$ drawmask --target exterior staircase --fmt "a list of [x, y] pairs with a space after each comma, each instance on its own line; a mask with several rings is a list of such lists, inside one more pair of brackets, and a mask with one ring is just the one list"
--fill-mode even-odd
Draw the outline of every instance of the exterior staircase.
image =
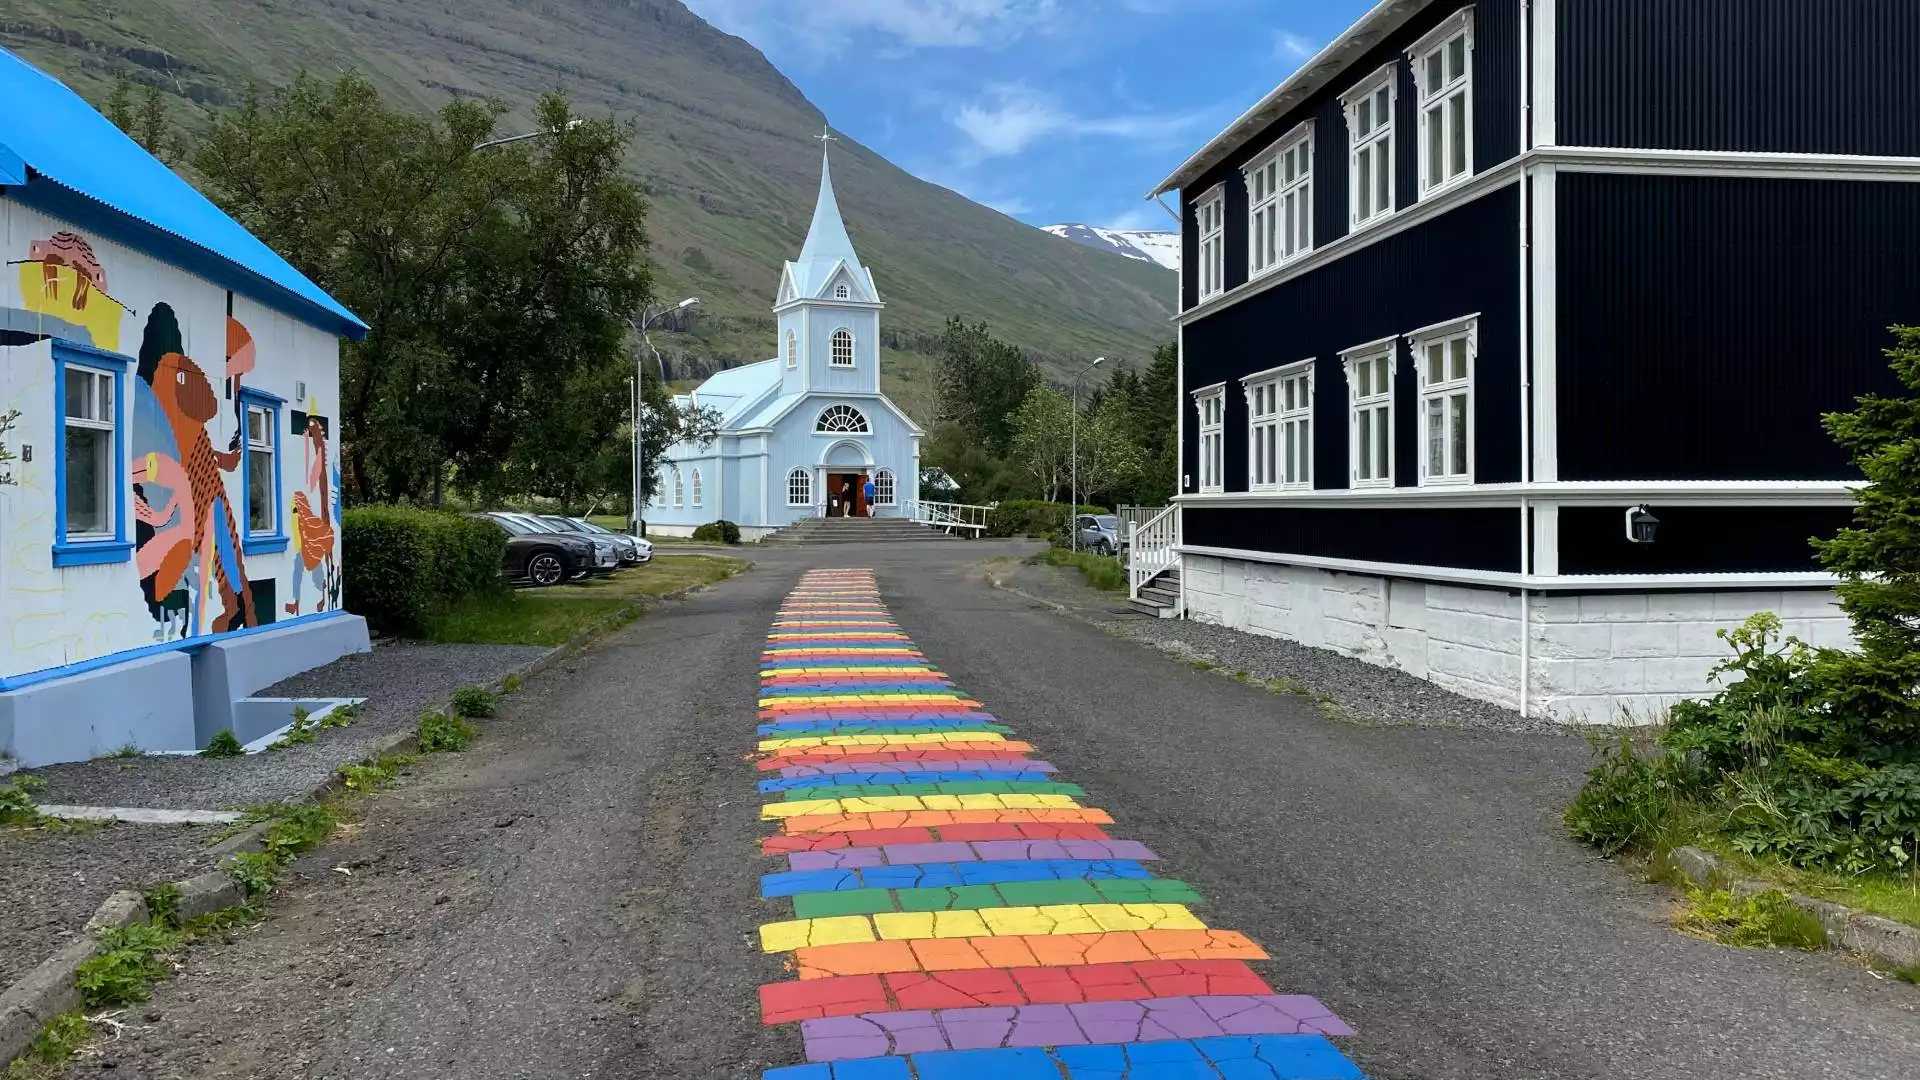
[[1135, 611], [1158, 618], [1176, 618], [1180, 611], [1181, 587], [1181, 571], [1177, 565], [1152, 579], [1138, 590], [1138, 594], [1129, 600], [1129, 606]]
[[830, 544], [928, 542], [947, 542], [958, 538], [905, 518], [816, 517], [803, 519], [766, 536], [761, 544]]

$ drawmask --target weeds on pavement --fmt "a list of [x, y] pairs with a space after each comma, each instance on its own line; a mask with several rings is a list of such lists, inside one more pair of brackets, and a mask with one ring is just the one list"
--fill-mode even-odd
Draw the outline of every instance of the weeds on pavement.
[[417, 759], [412, 756], [401, 755], [381, 758], [369, 764], [357, 764], [344, 766], [339, 771], [346, 788], [356, 793], [365, 793], [382, 789], [389, 785], [404, 768], [413, 764]]
[[210, 739], [208, 746], [199, 752], [199, 756], [209, 758], [235, 758], [244, 756], [244, 747], [230, 729], [223, 729]]
[[423, 753], [460, 752], [468, 748], [476, 734], [475, 728], [460, 716], [442, 712], [431, 712], [422, 715], [419, 721], [417, 736], [420, 749]]
[[1707, 891], [1695, 887], [1689, 889], [1687, 906], [1675, 924], [1683, 931], [1735, 947], [1788, 948], [1816, 951], [1825, 947], [1827, 940], [1825, 929], [1818, 918], [1798, 906], [1783, 892], [1775, 890], [1764, 891], [1742, 899], [1727, 891]]
[[21, 776], [0, 785], [0, 826], [11, 825], [30, 825], [38, 823], [41, 819], [33, 793], [43, 784], [37, 777]]
[[452, 698], [452, 711], [459, 716], [471, 718], [487, 718], [494, 714], [496, 706], [496, 698], [489, 690], [481, 686], [466, 686], [456, 691]]
[[4, 1073], [4, 1080], [49, 1080], [62, 1074], [64, 1066], [85, 1042], [90, 1031], [86, 1018], [78, 1009], [55, 1017], [31, 1044], [23, 1056], [15, 1060]]
[[507, 674], [502, 681], [502, 695], [508, 695], [517, 694], [523, 689], [524, 681], [518, 673]]
[[274, 751], [288, 749], [298, 745], [313, 743], [317, 738], [318, 726], [310, 720], [310, 712], [303, 706], [294, 706], [292, 724], [281, 738], [270, 744], [268, 749]]
[[167, 957], [181, 942], [180, 933], [165, 926], [137, 923], [99, 934], [99, 951], [76, 967], [75, 980], [85, 1008], [99, 1008], [139, 1003], [148, 999], [153, 981], [170, 975], [172, 970]]
[[171, 881], [149, 888], [142, 896], [151, 922], [177, 930], [180, 926], [180, 916], [179, 907], [182, 895], [178, 885]]
[[343, 728], [350, 726], [357, 718], [358, 706], [351, 702], [346, 702], [337, 705], [325, 713], [319, 722], [319, 726], [323, 729]]

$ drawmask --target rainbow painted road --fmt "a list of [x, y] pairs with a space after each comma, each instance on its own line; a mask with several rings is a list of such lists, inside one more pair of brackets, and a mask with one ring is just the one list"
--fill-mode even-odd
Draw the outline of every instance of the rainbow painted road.
[[1250, 964], [1268, 955], [1244, 934], [1211, 927], [1194, 912], [1204, 899], [1190, 885], [1154, 873], [1160, 857], [1139, 843], [1111, 836], [1107, 812], [1085, 805], [1085, 793], [932, 665], [887, 613], [871, 570], [824, 570], [806, 573], [777, 616], [763, 657], [758, 750], [763, 819], [779, 828], [761, 850], [784, 865], [762, 877], [762, 896], [792, 907], [793, 918], [760, 927], [762, 950], [783, 955], [795, 978], [760, 988], [764, 1024], [799, 1024], [808, 1063], [769, 1070], [769, 1080], [1352, 1080], [1363, 1075], [1327, 1038], [1353, 1032], [1312, 997], [1277, 994]]

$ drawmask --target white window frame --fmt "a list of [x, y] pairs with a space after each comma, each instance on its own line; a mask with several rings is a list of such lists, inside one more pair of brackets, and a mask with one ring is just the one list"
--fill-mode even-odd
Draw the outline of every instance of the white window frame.
[[[1471, 179], [1474, 174], [1474, 131], [1473, 94], [1474, 72], [1474, 27], [1472, 7], [1467, 7], [1435, 29], [1407, 51], [1414, 78], [1417, 105], [1419, 189], [1422, 199]], [[1442, 139], [1440, 146], [1446, 164], [1442, 172], [1451, 167], [1454, 147], [1451, 139], [1453, 108], [1461, 111], [1464, 142], [1459, 149], [1463, 167], [1457, 174], [1435, 177], [1430, 170], [1436, 137]], [[1464, 40], [1464, 64], [1458, 77], [1444, 78], [1438, 89], [1430, 85], [1428, 63], [1437, 56], [1444, 65], [1448, 51], [1456, 40]], [[1436, 132], [1430, 120], [1437, 107], [1443, 116], [1443, 129]]]
[[[830, 339], [830, 366], [834, 368], [852, 368], [856, 366], [857, 358], [857, 344], [855, 336], [850, 327], [841, 326], [835, 329]], [[843, 338], [845, 342], [844, 360], [842, 360], [843, 351], [841, 345]]]
[[835, 299], [840, 300], [848, 300], [851, 296], [851, 292], [849, 286], [843, 282], [837, 285], [835, 289]]
[[1251, 375], [1241, 381], [1248, 400], [1248, 475], [1250, 491], [1310, 490], [1314, 487], [1313, 468], [1314, 360], [1310, 359]]
[[[815, 434], [839, 436], [872, 434], [872, 425], [866, 414], [855, 406], [839, 403], [824, 408], [816, 419]], [[851, 427], [832, 427], [828, 421], [828, 417], [851, 417], [857, 424]]]
[[1198, 415], [1199, 489], [1201, 493], [1219, 493], [1224, 491], [1224, 418], [1225, 384], [1221, 383], [1195, 391], [1192, 395]]
[[683, 473], [675, 466], [672, 470], [673, 482], [673, 508], [684, 508], [685, 489]]
[[795, 370], [798, 366], [798, 342], [797, 333], [790, 329], [786, 336], [786, 370]]
[[1313, 211], [1314, 125], [1310, 120], [1298, 126], [1257, 157], [1243, 172], [1248, 194], [1248, 280], [1261, 277], [1314, 251]]
[[[1395, 458], [1397, 450], [1397, 434], [1394, 424], [1394, 399], [1398, 362], [1398, 338], [1391, 338], [1348, 349], [1341, 354], [1348, 384], [1349, 484], [1352, 489], [1391, 488], [1395, 486]], [[1363, 456], [1368, 460], [1369, 470], [1362, 476], [1361, 464]], [[1380, 388], [1384, 371], [1385, 389]]]
[[[1475, 405], [1473, 397], [1473, 377], [1477, 364], [1479, 314], [1420, 329], [1406, 335], [1411, 363], [1415, 365], [1418, 383], [1420, 485], [1424, 487], [1470, 485], [1474, 482], [1475, 436]], [[1445, 458], [1444, 471], [1436, 472], [1433, 466], [1433, 418], [1431, 414], [1433, 402], [1443, 402], [1440, 435]], [[1439, 380], [1434, 380], [1429, 350], [1436, 345], [1445, 349]], [[1458, 342], [1464, 347], [1465, 375], [1456, 375], [1454, 343]], [[1464, 446], [1457, 462], [1451, 452], [1457, 434], [1464, 437]], [[1448, 403], [1457, 398], [1465, 399], [1458, 412]], [[1464, 466], [1464, 472], [1455, 471], [1457, 466]]]
[[1224, 271], [1225, 207], [1224, 185], [1215, 185], [1195, 201], [1195, 217], [1198, 240], [1198, 299], [1203, 302], [1225, 293]]
[[691, 473], [691, 479], [690, 483], [691, 495], [690, 504], [692, 508], [703, 508], [703, 478], [700, 470], [696, 467]]
[[793, 468], [787, 476], [788, 497], [787, 504], [791, 507], [813, 506], [812, 485], [812, 472], [805, 468]]
[[875, 505], [885, 507], [897, 507], [897, 481], [892, 469], [880, 468], [873, 474], [876, 492]]
[[[121, 428], [121, 379], [104, 367], [71, 359], [63, 359], [59, 368], [63, 431], [58, 450], [64, 467], [67, 440], [66, 431], [81, 429], [105, 433], [107, 440], [107, 460], [92, 496], [98, 502], [102, 528], [82, 532], [70, 530], [70, 507], [66, 499], [58, 509], [62, 517], [60, 535], [64, 543], [94, 543], [117, 540], [120, 534], [117, 522], [122, 515], [119, 506], [119, 489], [123, 484], [123, 462], [118, 461], [125, 443]], [[66, 374], [77, 371], [83, 374], [87, 391], [83, 412], [97, 415], [77, 415], [66, 392]], [[71, 500], [70, 488], [63, 486]]]
[[[1390, 63], [1342, 98], [1349, 137], [1349, 222], [1352, 229], [1357, 230], [1390, 218], [1397, 210], [1397, 157], [1399, 146], [1397, 126], [1398, 66]], [[1361, 196], [1364, 189], [1360, 173], [1363, 159], [1368, 161], [1373, 194], [1377, 194], [1379, 179], [1384, 171], [1387, 195], [1384, 203], [1373, 205], [1364, 216], [1361, 211]], [[1367, 106], [1373, 127], [1363, 133], [1360, 129], [1360, 112], [1363, 105]], [[1384, 121], [1379, 116], [1379, 96], [1384, 92], [1386, 96]]]
[[648, 500], [651, 507], [658, 508], [665, 508], [666, 502], [667, 476], [663, 473], [655, 473], [656, 482]]
[[[243, 458], [246, 467], [245, 532], [248, 537], [270, 537], [278, 533], [278, 487], [277, 428], [278, 410], [270, 405], [254, 400], [245, 400], [243, 414], [246, 425], [242, 433], [246, 448]], [[266, 520], [262, 522], [253, 521], [254, 481], [254, 459], [257, 455], [267, 460], [267, 490], [264, 497]], [[254, 423], [256, 417], [260, 419], [261, 438], [255, 438]]]

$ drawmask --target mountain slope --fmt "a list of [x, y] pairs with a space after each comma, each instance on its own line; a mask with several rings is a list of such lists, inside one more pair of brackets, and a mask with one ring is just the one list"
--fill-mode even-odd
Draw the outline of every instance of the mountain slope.
[[1097, 250], [1107, 251], [1136, 261], [1149, 262], [1178, 272], [1181, 256], [1180, 235], [1176, 232], [1107, 229], [1081, 224], [1061, 224], [1042, 227], [1043, 231]]
[[[395, 99], [428, 110], [455, 96], [496, 96], [516, 106], [511, 130], [525, 130], [528, 105], [543, 91], [561, 87], [586, 111], [631, 117], [640, 128], [630, 163], [652, 198], [651, 230], [662, 299], [698, 294], [704, 301], [689, 333], [655, 335], [680, 377], [773, 355], [772, 302], [781, 261], [799, 251], [817, 185], [822, 114], [750, 44], [712, 28], [675, 0], [142, 0], [0, 0], [0, 43], [67, 81], [98, 104], [121, 75], [168, 90], [171, 117], [188, 130], [206, 127], [213, 107], [239, 101], [249, 83], [282, 84], [303, 68], [321, 74], [353, 67]], [[844, 137], [833, 146], [836, 188], [852, 235], [886, 297], [890, 386], [910, 406], [926, 404], [930, 341], [950, 313], [989, 321], [1000, 337], [1027, 348], [1051, 371], [1075, 356], [1145, 357], [1168, 336], [1176, 277], [1155, 265], [1130, 263], [1056, 238], [908, 174]]]

